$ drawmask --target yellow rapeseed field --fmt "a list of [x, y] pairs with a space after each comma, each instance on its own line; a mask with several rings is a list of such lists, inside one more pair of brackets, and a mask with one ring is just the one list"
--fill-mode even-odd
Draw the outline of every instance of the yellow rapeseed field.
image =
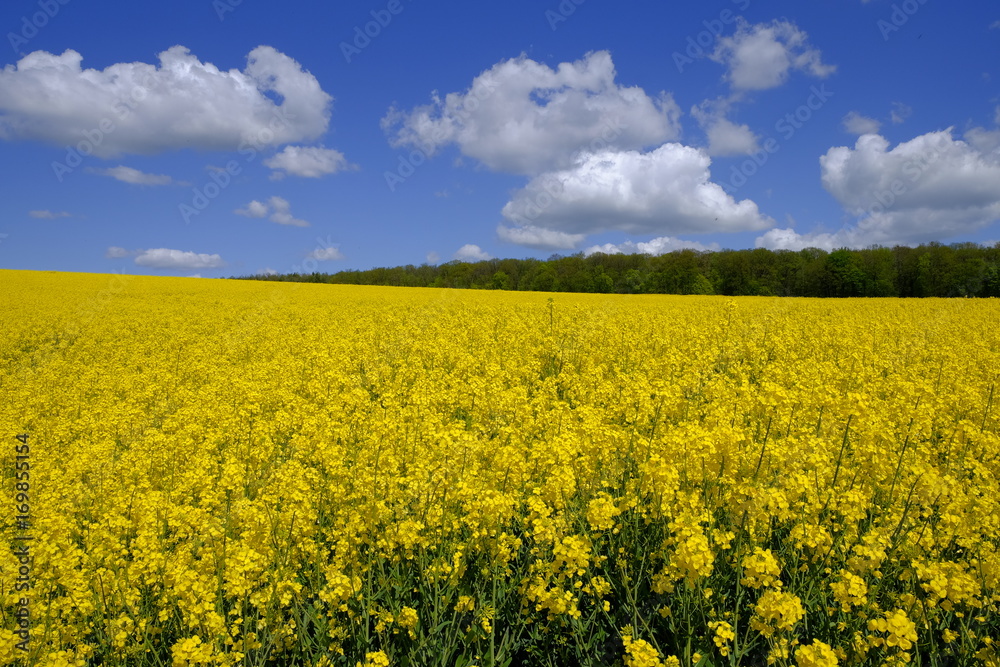
[[545, 294], [362, 287], [1, 271], [0, 281], [0, 422], [4, 554], [0, 555], [0, 665], [300, 665], [304, 666], [545, 665], [1000, 665], [1000, 303], [993, 300], [846, 300]]

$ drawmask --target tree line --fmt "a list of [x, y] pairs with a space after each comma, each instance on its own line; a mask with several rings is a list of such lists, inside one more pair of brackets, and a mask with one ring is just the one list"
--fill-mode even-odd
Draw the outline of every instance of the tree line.
[[1000, 297], [1000, 242], [988, 247], [973, 243], [940, 244], [930, 243], [916, 247], [902, 246], [828, 251], [811, 247], [800, 251], [757, 249], [709, 251], [680, 250], [660, 255], [630, 254], [553, 255], [547, 259], [492, 259], [474, 262], [454, 261], [438, 265], [424, 264], [323, 273], [242, 276], [241, 279], [367, 285], [544, 291], [559, 292], [697, 294], [824, 297]]

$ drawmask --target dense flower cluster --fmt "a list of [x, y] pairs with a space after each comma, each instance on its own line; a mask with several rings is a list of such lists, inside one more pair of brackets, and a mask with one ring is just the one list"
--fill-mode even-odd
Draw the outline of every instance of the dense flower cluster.
[[0, 665], [240, 665], [375, 666], [432, 664], [741, 665], [997, 664], [1000, 623], [1000, 304], [993, 300], [859, 301], [705, 297], [561, 295], [97, 276], [0, 271], [0, 432], [8, 513], [0, 534], [10, 548], [22, 530], [13, 518], [15, 434], [27, 433], [31, 444], [31, 641], [27, 654], [17, 648], [18, 560], [9, 547], [0, 554]]

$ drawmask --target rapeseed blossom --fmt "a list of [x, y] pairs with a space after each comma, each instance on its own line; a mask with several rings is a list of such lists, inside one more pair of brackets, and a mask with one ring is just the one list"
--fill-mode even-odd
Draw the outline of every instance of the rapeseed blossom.
[[[0, 428], [8, 518], [0, 526], [7, 548], [0, 555], [0, 665], [332, 665], [451, 664], [724, 665], [996, 664], [1000, 614], [1000, 305], [990, 300], [829, 300], [449, 291], [0, 271]], [[30, 577], [31, 638], [22, 647], [17, 624], [19, 576]], [[18, 433], [30, 443], [30, 480], [14, 479]], [[30, 520], [16, 521], [11, 509], [19, 492], [30, 496]], [[22, 575], [16, 549], [30, 535], [30, 575]]]

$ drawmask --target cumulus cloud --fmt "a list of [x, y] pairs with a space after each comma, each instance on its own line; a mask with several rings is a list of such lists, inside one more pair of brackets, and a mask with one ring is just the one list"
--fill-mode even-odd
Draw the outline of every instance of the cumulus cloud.
[[290, 214], [290, 205], [288, 201], [280, 197], [272, 196], [269, 200], [269, 204], [271, 211], [270, 220], [279, 224], [304, 227], [309, 226], [307, 221], [295, 218]]
[[70, 213], [64, 211], [58, 212], [54, 212], [50, 210], [32, 210], [28, 212], [30, 217], [37, 219], [43, 219], [50, 220], [62, 218], [72, 217]]
[[881, 135], [866, 135], [859, 138], [854, 148], [833, 147], [820, 159], [822, 184], [857, 221], [835, 232], [799, 234], [791, 229], [772, 229], [757, 240], [758, 244], [767, 247], [861, 247], [873, 244], [910, 245], [972, 233], [1000, 219], [1000, 149], [984, 152], [971, 143], [954, 139], [950, 129], [925, 134], [893, 147]]
[[350, 164], [342, 153], [338, 151], [321, 147], [286, 146], [281, 152], [269, 158], [264, 160], [264, 165], [274, 170], [271, 176], [272, 180], [278, 180], [289, 174], [295, 176], [310, 178], [315, 178], [357, 167]]
[[678, 136], [680, 110], [670, 96], [662, 92], [656, 97], [649, 96], [640, 88], [617, 85], [613, 60], [607, 51], [597, 51], [575, 62], [563, 62], [554, 69], [523, 56], [501, 62], [475, 78], [467, 91], [450, 93], [441, 98], [435, 91], [431, 103], [405, 112], [393, 107], [381, 122], [393, 146], [412, 146], [432, 155], [446, 145], [455, 144], [463, 155], [474, 158], [493, 170], [533, 175], [548, 170], [570, 166], [580, 151], [592, 152], [608, 148], [624, 150], [654, 146]]
[[756, 204], [750, 200], [737, 201], [711, 180], [709, 168], [712, 161], [704, 151], [674, 143], [667, 143], [651, 152], [609, 151], [584, 156], [572, 168], [548, 173], [531, 180], [526, 187], [516, 192], [502, 210], [504, 217], [519, 227], [497, 230], [503, 240], [539, 247], [573, 247], [584, 235], [614, 230], [632, 234], [662, 234], [728, 232], [767, 229], [774, 221], [760, 213]]
[[237, 209], [233, 212], [246, 217], [257, 218], [269, 217], [272, 222], [284, 225], [304, 227], [308, 227], [309, 223], [303, 219], [298, 219], [291, 215], [289, 202], [284, 198], [277, 196], [273, 196], [265, 202], [253, 200], [243, 207]]
[[244, 207], [236, 209], [234, 213], [247, 217], [258, 218], [266, 217], [269, 210], [268, 205], [257, 200], [253, 200]]
[[712, 156], [727, 156], [752, 154], [758, 150], [758, 143], [756, 135], [752, 132], [746, 124], [738, 125], [724, 118], [717, 118], [704, 128], [709, 141], [708, 154]]
[[981, 152], [987, 154], [995, 154], [1000, 147], [1000, 106], [996, 106], [994, 120], [998, 128], [990, 130], [980, 127], [975, 127], [970, 129], [964, 133], [964, 138], [975, 148]]
[[881, 127], [881, 123], [877, 120], [863, 116], [857, 112], [851, 111], [842, 119], [843, 128], [849, 133], [858, 135], [871, 134], [877, 133]]
[[705, 101], [691, 108], [691, 113], [705, 132], [708, 142], [707, 153], [711, 156], [730, 156], [751, 154], [758, 150], [758, 139], [748, 126], [736, 124], [727, 118], [731, 105], [739, 98], [738, 94], [731, 97]]
[[900, 102], [894, 102], [890, 115], [891, 122], [894, 124], [902, 124], [912, 113], [912, 108]]
[[720, 38], [711, 59], [728, 67], [726, 78], [735, 90], [763, 90], [777, 87], [784, 83], [792, 70], [803, 71], [823, 79], [835, 71], [835, 67], [823, 63], [820, 51], [809, 45], [808, 35], [794, 24], [786, 20], [776, 20], [770, 23], [750, 24], [741, 18], [734, 35]]
[[969, 144], [982, 153], [992, 153], [997, 151], [1000, 146], [1000, 129], [989, 130], [979, 127], [975, 127], [965, 132], [964, 137]]
[[170, 249], [158, 248], [141, 251], [136, 257], [134, 261], [136, 265], [153, 268], [164, 269], [197, 269], [220, 268], [226, 266], [220, 255], [199, 253]]
[[567, 250], [575, 248], [586, 238], [586, 234], [574, 234], [537, 227], [529, 224], [516, 227], [511, 227], [501, 224], [497, 228], [498, 237], [503, 241], [527, 247], [539, 249], [556, 249]]
[[148, 186], [173, 185], [190, 185], [189, 183], [183, 182], [176, 182], [168, 175], [145, 173], [139, 170], [125, 166], [117, 166], [117, 167], [101, 169], [99, 168], [87, 168], [87, 172], [107, 176], [128, 184]]
[[952, 127], [942, 131], [927, 133], [890, 149], [888, 140], [878, 135], [860, 136], [854, 148], [844, 147], [831, 148], [820, 160], [822, 184], [851, 214], [858, 215], [879, 208], [910, 211], [926, 208], [945, 210], [974, 208], [993, 205], [1000, 200], [1000, 155], [982, 153], [965, 142], [952, 138]]
[[438, 252], [432, 251], [427, 253], [426, 258], [427, 263], [435, 265], [439, 263], [441, 258]]
[[638, 242], [628, 241], [618, 244], [607, 243], [588, 247], [583, 251], [586, 256], [597, 253], [612, 254], [640, 254], [659, 255], [683, 249], [690, 249], [701, 251], [718, 250], [719, 246], [716, 242], [707, 245], [692, 241], [667, 236], [655, 238], [647, 242]]
[[115, 246], [111, 246], [107, 248], [105, 253], [105, 257], [109, 259], [114, 259], [128, 257], [131, 253], [124, 248]]
[[791, 228], [775, 228], [757, 238], [755, 244], [759, 248], [767, 248], [773, 250], [790, 250], [797, 251], [807, 248], [817, 248], [829, 251], [839, 248], [852, 245], [848, 238], [848, 234], [844, 231], [836, 234], [826, 233], [814, 233], [800, 234]]
[[312, 259], [318, 261], [325, 261], [340, 260], [344, 258], [344, 257], [337, 247], [331, 246], [319, 247], [310, 252], [307, 256], [307, 259]]
[[478, 245], [472, 244], [465, 244], [454, 253], [454, 259], [465, 262], [471, 262], [487, 260], [493, 258], [490, 254], [482, 250]]
[[315, 77], [293, 59], [269, 46], [259, 46], [249, 53], [245, 69], [224, 71], [192, 55], [187, 48], [177, 45], [159, 54], [159, 65], [140, 63], [116, 63], [102, 70], [82, 68], [82, 54], [70, 49], [58, 55], [39, 50], [0, 70], [0, 140], [35, 140], [82, 149], [84, 144], [95, 155], [105, 158], [126, 154], [151, 154], [175, 149], [234, 150], [243, 145], [262, 147], [315, 139], [327, 131], [332, 97], [323, 91]]

